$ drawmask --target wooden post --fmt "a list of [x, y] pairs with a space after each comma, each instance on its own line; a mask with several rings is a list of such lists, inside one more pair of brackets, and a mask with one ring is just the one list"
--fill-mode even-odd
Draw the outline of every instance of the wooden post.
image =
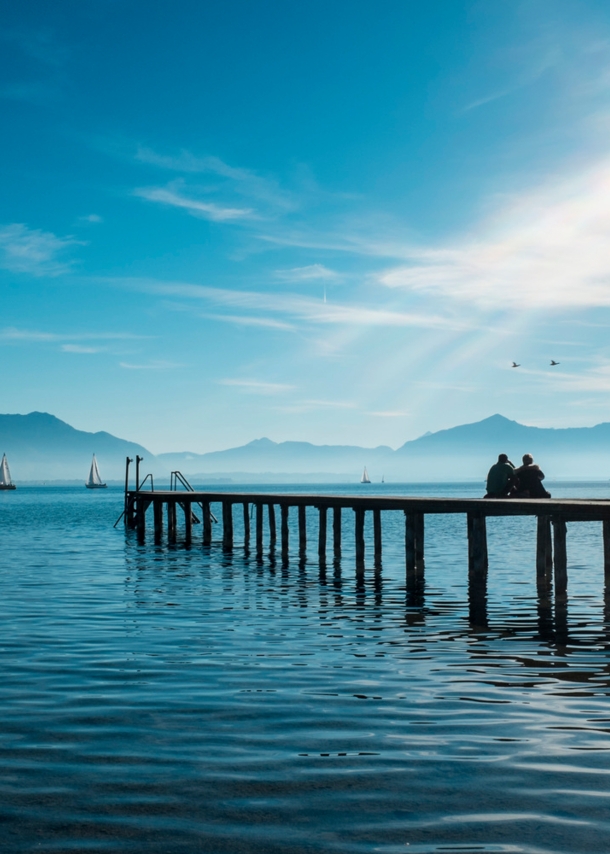
[[289, 529], [288, 525], [289, 517], [289, 506], [283, 503], [280, 508], [281, 512], [281, 547], [282, 557], [287, 558], [289, 551]]
[[168, 528], [168, 541], [171, 545], [176, 543], [176, 505], [175, 501], [168, 501], [167, 506]]
[[154, 500], [153, 505], [154, 531], [154, 540], [156, 545], [161, 544], [162, 540], [163, 522], [163, 508], [161, 500]]
[[610, 585], [610, 519], [605, 519], [602, 524], [603, 528], [603, 540], [604, 562], [604, 573], [606, 586]]
[[335, 559], [341, 559], [341, 516], [342, 512], [341, 507], [337, 506], [333, 508], [333, 551]]
[[302, 556], [305, 553], [307, 540], [306, 529], [306, 505], [299, 505], [298, 510], [299, 547], [299, 551]]
[[223, 530], [223, 549], [229, 551], [233, 549], [233, 531], [232, 508], [231, 502], [227, 501], [223, 501], [222, 504]]
[[245, 550], [249, 550], [250, 538], [250, 525], [249, 506], [249, 502], [243, 502], [243, 513], [244, 535], [244, 546]]
[[318, 549], [318, 554], [320, 562], [325, 562], [326, 558], [327, 523], [327, 506], [319, 506], [319, 526]]
[[[373, 516], [374, 538], [374, 562], [376, 566], [381, 565], [382, 553], [382, 536], [381, 515], [381, 511], [378, 509], [373, 509]], [[423, 522], [423, 515], [422, 520]]]
[[486, 521], [484, 516], [472, 514], [467, 514], [468, 545], [469, 571], [469, 575], [475, 579], [481, 580], [485, 578], [488, 563], [487, 554]]
[[365, 514], [365, 510], [361, 508], [355, 508], [355, 541], [356, 563], [361, 566], [364, 565], [365, 553], [364, 528]]
[[146, 505], [142, 496], [139, 494], [137, 501], [136, 513], [137, 527], [137, 538], [139, 543], [144, 543], [145, 539], [145, 519]]
[[263, 505], [260, 503], [256, 503], [256, 550], [258, 555], [261, 555], [263, 550]]
[[185, 518], [185, 545], [190, 546], [192, 539], [192, 521], [193, 519], [191, 502], [188, 501], [183, 502], [183, 506]]
[[553, 519], [554, 563], [555, 594], [564, 594], [567, 590], [567, 559], [566, 538], [567, 528], [565, 520], [560, 518]]
[[415, 513], [414, 515], [415, 542], [415, 564], [417, 570], [423, 570], [424, 566], [424, 513]]
[[203, 546], [210, 546], [212, 541], [212, 524], [209, 501], [202, 503], [203, 523]]
[[552, 550], [551, 521], [549, 516], [542, 515], [537, 517], [537, 536], [536, 559], [536, 566], [537, 576], [539, 579], [546, 578], [552, 565]]
[[415, 545], [415, 531], [414, 514], [405, 511], [405, 543], [406, 565], [407, 574], [414, 573], [416, 568]]
[[270, 536], [270, 550], [273, 551], [275, 547], [277, 538], [276, 531], [276, 526], [275, 509], [273, 504], [269, 502], [268, 507], [269, 528]]

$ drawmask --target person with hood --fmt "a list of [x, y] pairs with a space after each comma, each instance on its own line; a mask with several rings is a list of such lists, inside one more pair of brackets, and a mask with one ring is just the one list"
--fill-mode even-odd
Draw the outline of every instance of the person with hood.
[[524, 464], [514, 471], [518, 484], [516, 497], [525, 498], [551, 498], [551, 494], [543, 487], [542, 482], [545, 476], [537, 464], [535, 464], [532, 455], [526, 453], [522, 459]]
[[500, 454], [498, 458], [498, 462], [490, 468], [487, 478], [487, 494], [483, 497], [488, 498], [505, 498], [509, 496], [516, 482], [514, 471], [514, 465], [508, 459], [507, 454]]

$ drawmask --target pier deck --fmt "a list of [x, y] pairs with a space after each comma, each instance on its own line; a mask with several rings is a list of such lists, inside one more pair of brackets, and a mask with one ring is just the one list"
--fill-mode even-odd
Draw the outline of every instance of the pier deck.
[[255, 549], [260, 554], [263, 550], [264, 511], [266, 507], [269, 548], [275, 549], [277, 541], [276, 506], [280, 511], [280, 543], [282, 556], [287, 558], [289, 553], [289, 516], [291, 507], [296, 510], [298, 522], [298, 547], [301, 554], [306, 548], [306, 513], [308, 508], [318, 512], [318, 554], [321, 561], [326, 561], [328, 512], [332, 511], [333, 554], [336, 560], [341, 556], [342, 511], [351, 510], [354, 514], [356, 569], [363, 570], [365, 554], [364, 523], [367, 511], [373, 514], [374, 562], [380, 566], [382, 550], [382, 511], [403, 512], [405, 520], [405, 562], [408, 581], [422, 574], [424, 566], [424, 532], [426, 515], [461, 514], [466, 517], [469, 575], [471, 579], [485, 580], [488, 567], [486, 517], [537, 516], [536, 566], [538, 578], [550, 578], [554, 571], [555, 589], [558, 594], [567, 589], [566, 526], [568, 522], [597, 521], [603, 525], [604, 565], [606, 581], [610, 581], [610, 500], [554, 499], [479, 499], [365, 495], [302, 494], [199, 491], [151, 491], [141, 490], [125, 490], [125, 519], [128, 526], [136, 529], [140, 542], [144, 542], [146, 534], [146, 511], [152, 504], [155, 542], [160, 544], [163, 534], [163, 518], [166, 513], [168, 543], [175, 543], [177, 538], [177, 508], [184, 514], [184, 541], [190, 546], [193, 536], [193, 525], [202, 522], [202, 545], [209, 546], [212, 542], [212, 521], [216, 521], [210, 505], [220, 505], [222, 522], [222, 547], [228, 551], [234, 548], [233, 515], [236, 506], [243, 511], [244, 547], [250, 548], [251, 511], [255, 513], [254, 528]]

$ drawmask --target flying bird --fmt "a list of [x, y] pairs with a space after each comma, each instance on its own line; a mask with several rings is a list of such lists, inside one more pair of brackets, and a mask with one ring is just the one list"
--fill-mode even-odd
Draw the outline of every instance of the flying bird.
[[560, 364], [561, 363], [554, 361], [556, 360], [551, 360], [550, 365], [551, 366], [555, 366]]
[[516, 368], [520, 366], [520, 365], [513, 361], [511, 366], [512, 368]]

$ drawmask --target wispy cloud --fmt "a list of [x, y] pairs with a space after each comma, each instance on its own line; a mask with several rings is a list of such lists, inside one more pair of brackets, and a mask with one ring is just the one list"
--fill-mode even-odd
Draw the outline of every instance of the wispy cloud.
[[214, 156], [199, 157], [184, 149], [175, 155], [164, 155], [146, 147], [139, 147], [136, 156], [136, 160], [170, 171], [186, 174], [212, 174], [226, 180], [231, 192], [261, 201], [275, 207], [291, 210], [295, 207], [295, 201], [292, 195], [281, 188], [275, 179], [263, 177], [252, 170], [233, 166]]
[[73, 344], [63, 344], [60, 349], [64, 352], [79, 354], [94, 354], [100, 352], [100, 348], [90, 347], [81, 345]]
[[411, 248], [411, 263], [388, 269], [379, 275], [378, 281], [389, 288], [439, 295], [494, 310], [508, 307], [552, 309], [610, 306], [610, 255], [607, 250], [610, 237], [610, 160], [606, 160], [578, 174], [549, 181], [539, 189], [511, 199], [488, 223], [480, 225], [477, 238], [468, 237], [444, 246]]
[[298, 282], [312, 280], [335, 280], [341, 278], [340, 274], [328, 268], [321, 264], [317, 263], [310, 265], [275, 271], [276, 277], [283, 281]]
[[164, 371], [184, 367], [184, 365], [182, 364], [169, 361], [160, 360], [157, 360], [146, 363], [140, 363], [140, 364], [121, 362], [119, 364], [121, 368], [132, 370], [143, 370]]
[[61, 238], [52, 233], [30, 228], [26, 224], [14, 223], [0, 227], [0, 267], [11, 272], [26, 273], [39, 277], [44, 276], [57, 276], [70, 271], [72, 262], [65, 257], [71, 245], [84, 244], [70, 236]]
[[366, 414], [370, 416], [385, 418], [405, 417], [411, 414], [407, 411], [403, 411], [397, 410], [395, 411], [391, 410], [389, 411], [377, 411], [367, 412]]
[[401, 311], [392, 307], [382, 308], [375, 306], [348, 304], [334, 304], [292, 294], [232, 290], [185, 283], [165, 283], [148, 280], [121, 279], [114, 282], [155, 294], [207, 301], [231, 307], [282, 314], [314, 324], [327, 324], [372, 327], [380, 326], [397, 327], [420, 327], [464, 330], [470, 326], [467, 322], [436, 314]]
[[512, 88], [504, 89], [480, 98], [473, 101], [467, 105], [462, 110], [464, 113], [493, 102], [502, 98], [512, 93], [516, 89]]
[[77, 222], [80, 224], [99, 224], [103, 222], [103, 218], [99, 215], [95, 214], [88, 214], [90, 215], [85, 215], [78, 217]]
[[291, 331], [295, 328], [293, 324], [267, 317], [246, 316], [240, 315], [212, 314], [204, 314], [203, 317], [242, 326], [255, 326], [266, 328]]
[[187, 210], [191, 215], [219, 222], [254, 218], [255, 212], [250, 208], [243, 208], [223, 207], [209, 201], [203, 201], [183, 195], [171, 186], [163, 188], [139, 188], [135, 190], [134, 194], [147, 200]]
[[129, 333], [117, 332], [93, 332], [59, 333], [36, 330], [21, 329], [14, 327], [6, 327], [0, 330], [0, 341], [32, 343], [41, 342], [62, 342], [96, 340], [141, 340], [149, 337]]
[[293, 390], [294, 386], [287, 384], [262, 381], [247, 379], [222, 379], [217, 381], [220, 385], [236, 387], [248, 392], [266, 395], [274, 395], [283, 393]]

